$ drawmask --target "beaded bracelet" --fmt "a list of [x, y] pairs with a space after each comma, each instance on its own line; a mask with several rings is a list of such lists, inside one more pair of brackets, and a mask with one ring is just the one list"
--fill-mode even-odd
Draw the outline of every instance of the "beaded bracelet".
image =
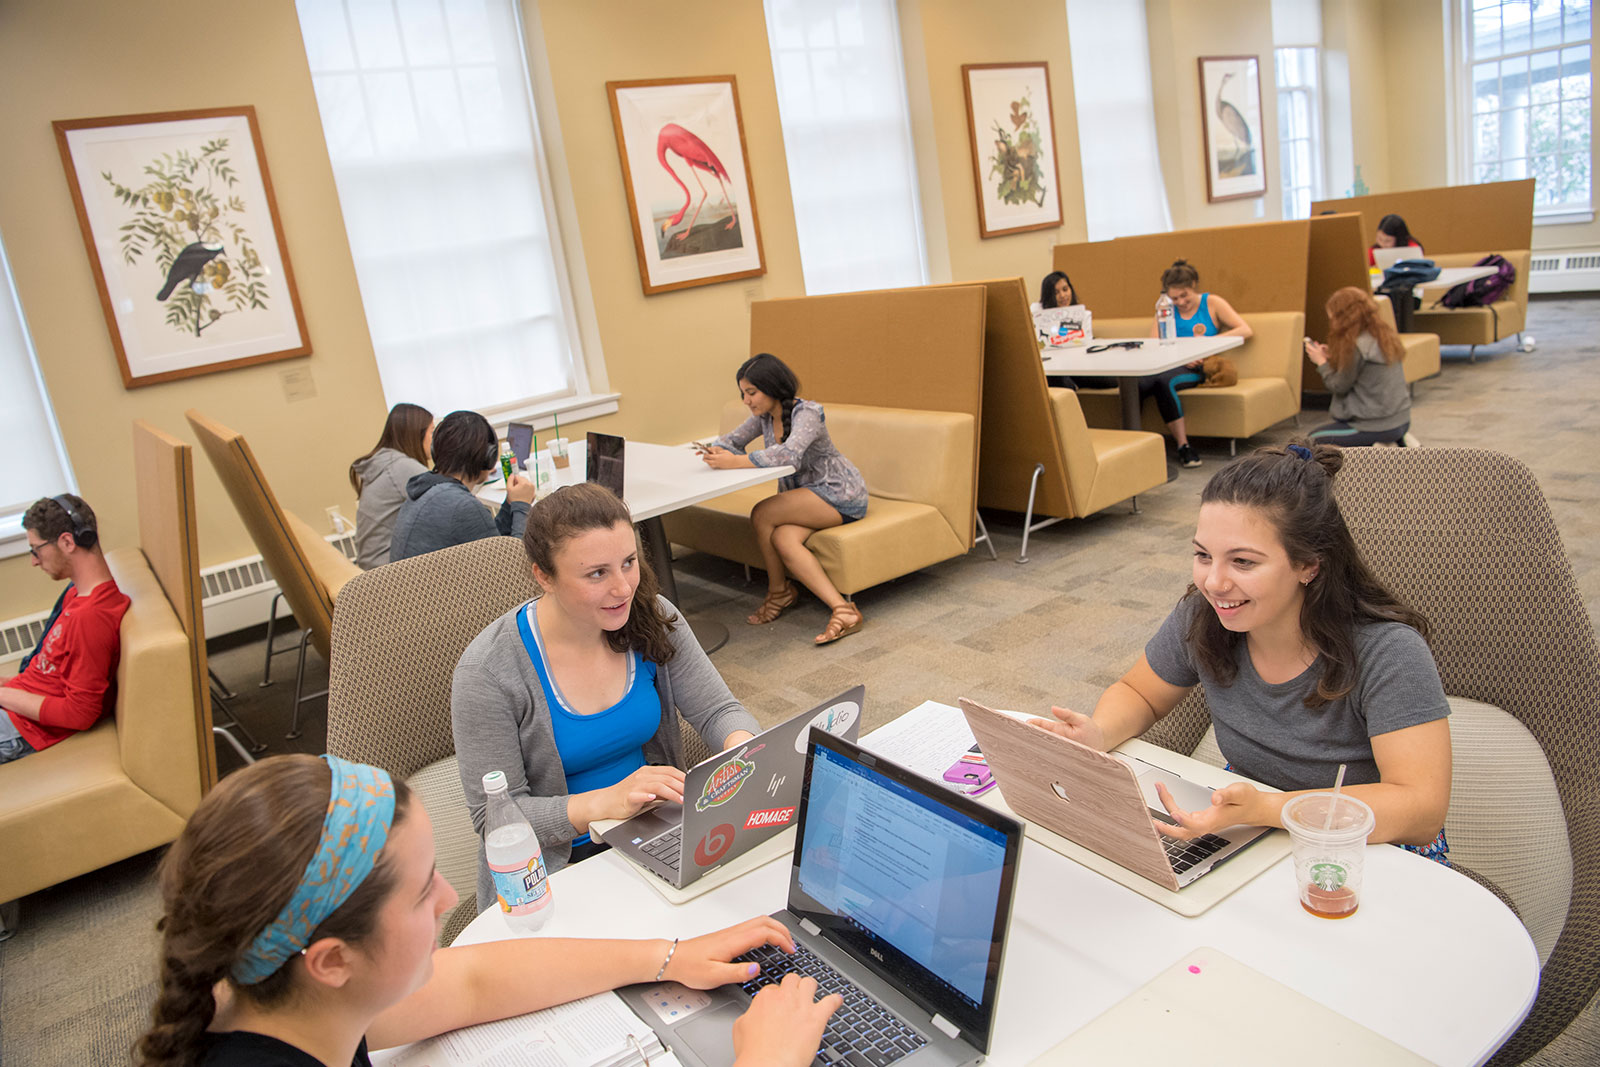
[[667, 968], [674, 955], [679, 942], [679, 938], [674, 938], [659, 971], [655, 977], [654, 981], [661, 981], [665, 974]]

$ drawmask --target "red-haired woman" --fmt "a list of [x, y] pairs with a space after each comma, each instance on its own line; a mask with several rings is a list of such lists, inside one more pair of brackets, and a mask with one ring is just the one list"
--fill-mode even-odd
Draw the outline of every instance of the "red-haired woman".
[[1357, 287], [1345, 287], [1332, 294], [1326, 304], [1329, 323], [1329, 339], [1326, 345], [1305, 338], [1305, 354], [1317, 368], [1332, 397], [1329, 414], [1336, 420], [1309, 433], [1313, 441], [1341, 446], [1355, 446], [1406, 442], [1411, 414], [1409, 391], [1402, 367], [1404, 348], [1395, 330], [1381, 318], [1375, 298]]

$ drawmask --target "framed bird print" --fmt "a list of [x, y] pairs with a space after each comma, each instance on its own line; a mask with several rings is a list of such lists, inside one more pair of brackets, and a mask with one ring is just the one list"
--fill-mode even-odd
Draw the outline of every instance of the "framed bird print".
[[1199, 57], [1203, 135], [1208, 201], [1214, 202], [1265, 195], [1267, 187], [1258, 59], [1255, 55]]
[[970, 64], [961, 66], [966, 100], [980, 232], [983, 238], [1059, 227], [1062, 217], [1047, 62]]
[[764, 274], [765, 267], [735, 77], [721, 76], [606, 82], [643, 289], [648, 295]]
[[252, 106], [56, 121], [53, 126], [124, 385], [132, 388], [310, 353], [311, 349]]

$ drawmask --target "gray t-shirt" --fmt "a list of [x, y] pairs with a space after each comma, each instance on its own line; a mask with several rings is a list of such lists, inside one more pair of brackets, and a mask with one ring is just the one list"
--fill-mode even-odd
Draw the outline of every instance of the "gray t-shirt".
[[1315, 689], [1323, 668], [1320, 657], [1299, 676], [1281, 684], [1268, 684], [1257, 673], [1243, 639], [1237, 640], [1237, 676], [1228, 687], [1203, 674], [1190, 655], [1185, 636], [1195, 611], [1211, 610], [1203, 598], [1193, 594], [1180, 602], [1146, 646], [1145, 655], [1153, 671], [1169, 684], [1186, 688], [1202, 683], [1215, 728], [1217, 744], [1235, 772], [1286, 791], [1332, 787], [1340, 763], [1347, 764], [1346, 784], [1369, 784], [1381, 781], [1369, 738], [1449, 716], [1449, 709], [1435, 663], [1422, 635], [1401, 623], [1368, 623], [1356, 628], [1357, 669], [1354, 687], [1343, 697], [1312, 709], [1303, 702]]

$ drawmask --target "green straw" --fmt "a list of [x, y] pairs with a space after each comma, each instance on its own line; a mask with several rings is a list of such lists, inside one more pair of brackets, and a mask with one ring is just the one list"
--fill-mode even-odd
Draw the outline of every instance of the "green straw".
[[560, 439], [559, 420], [558, 415], [552, 413], [554, 425], [554, 435], [555, 439]]

